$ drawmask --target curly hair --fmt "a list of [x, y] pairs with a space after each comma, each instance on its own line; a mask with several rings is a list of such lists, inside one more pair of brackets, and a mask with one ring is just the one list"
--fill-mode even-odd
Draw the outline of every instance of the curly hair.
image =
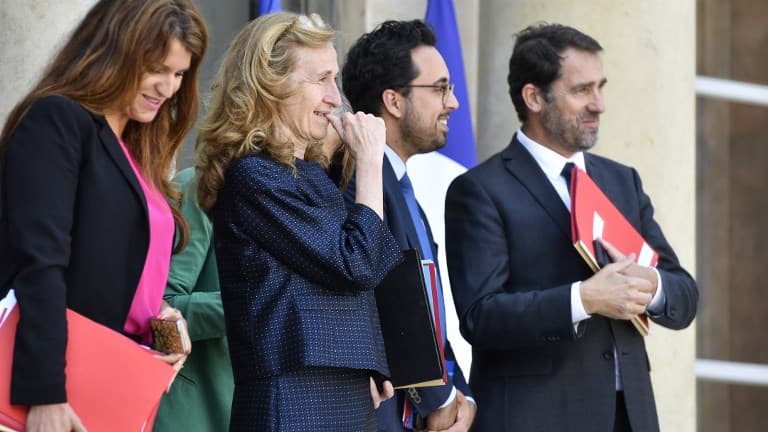
[[377, 115], [381, 115], [382, 103], [381, 95], [385, 89], [397, 89], [403, 96], [408, 96], [410, 89], [405, 86], [417, 77], [419, 72], [412, 61], [411, 50], [420, 46], [434, 46], [436, 41], [434, 32], [421, 20], [397, 21], [390, 20], [382, 23], [372, 31], [361, 36], [349, 50], [342, 72], [342, 86], [344, 93], [354, 110]]
[[[156, 64], [163, 62], [174, 39], [178, 41], [191, 53], [191, 62], [179, 89], [171, 99], [162, 105], [154, 120], [148, 123], [129, 121], [121, 137], [143, 173], [172, 203], [178, 203], [182, 195], [170, 183], [169, 174], [174, 157], [195, 120], [199, 104], [198, 79], [199, 67], [207, 47], [207, 29], [201, 14], [190, 0], [100, 0], [87, 14], [43, 74], [42, 79], [11, 111], [0, 137], [0, 158], [12, 132], [31, 104], [40, 98], [51, 95], [64, 96], [78, 103], [91, 112], [103, 115], [105, 110], [118, 105], [128, 105], [138, 91], [143, 74]], [[171, 206], [174, 219], [180, 231], [176, 252], [185, 246], [188, 236], [188, 226], [177, 206]]]
[[[293, 145], [282, 132], [278, 113], [279, 104], [296, 92], [296, 86], [291, 84], [289, 77], [295, 66], [296, 59], [293, 53], [295, 47], [322, 47], [333, 42], [335, 31], [316, 14], [307, 16], [286, 12], [281, 12], [260, 17], [247, 24], [233, 40], [227, 51], [211, 89], [212, 93], [206, 118], [201, 126], [197, 141], [196, 166], [200, 175], [198, 186], [198, 200], [201, 208], [208, 211], [214, 206], [227, 169], [232, 160], [250, 154], [263, 151], [272, 159], [293, 167]], [[320, 143], [310, 143], [305, 154], [305, 159], [317, 161], [327, 167], [328, 159], [323, 155]]]

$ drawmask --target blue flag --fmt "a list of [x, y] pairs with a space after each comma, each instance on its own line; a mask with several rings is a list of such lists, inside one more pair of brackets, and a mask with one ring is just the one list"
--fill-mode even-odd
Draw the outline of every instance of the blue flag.
[[454, 92], [461, 106], [451, 114], [449, 121], [449, 131], [447, 137], [447, 145], [438, 151], [467, 168], [474, 166], [477, 162], [475, 143], [462, 54], [459, 34], [456, 22], [453, 0], [429, 0], [425, 20], [433, 29], [436, 35], [437, 41], [436, 47], [443, 57], [450, 72], [451, 78], [455, 85]]
[[275, 12], [281, 11], [282, 9], [281, 4], [281, 0], [259, 0], [259, 10], [258, 12], [259, 16]]

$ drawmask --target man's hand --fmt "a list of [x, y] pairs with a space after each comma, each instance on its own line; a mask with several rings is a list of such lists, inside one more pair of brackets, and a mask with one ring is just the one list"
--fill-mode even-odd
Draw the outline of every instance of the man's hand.
[[451, 427], [439, 432], [468, 432], [474, 419], [476, 412], [476, 407], [474, 403], [469, 401], [461, 392], [457, 390], [456, 403], [457, 401], [458, 411], [456, 421]]
[[473, 422], [476, 412], [476, 408], [474, 403], [469, 401], [463, 394], [463, 393], [457, 390], [455, 399], [452, 404], [455, 404], [457, 408], [457, 414], [453, 424], [444, 429], [435, 429], [429, 428], [429, 422], [427, 430], [415, 431], [418, 432], [468, 432]]
[[433, 412], [427, 417], [426, 422], [427, 431], [441, 431], [449, 428], [456, 423], [459, 408], [458, 403], [458, 390], [457, 395], [448, 405]]
[[[651, 296], [653, 297], [656, 293], [658, 286], [658, 274], [651, 267], [639, 265], [634, 262], [621, 273], [629, 276], [641, 278], [647, 280], [652, 286]], [[617, 262], [623, 260], [625, 257], [619, 250], [610, 243], [603, 239], [600, 239], [600, 241], [608, 253], [613, 262]]]
[[647, 279], [631, 275], [634, 271], [629, 268], [633, 266], [639, 267], [634, 262], [634, 256], [631, 255], [604, 267], [592, 277], [580, 284], [580, 292], [585, 311], [589, 314], [599, 314], [610, 318], [628, 320], [639, 314], [644, 313], [652, 298], [653, 292], [653, 286]]
[[72, 409], [68, 403], [60, 403], [58, 404], [34, 405], [30, 407], [27, 418], [26, 425], [26, 431], [31, 432], [88, 432], [79, 418]]

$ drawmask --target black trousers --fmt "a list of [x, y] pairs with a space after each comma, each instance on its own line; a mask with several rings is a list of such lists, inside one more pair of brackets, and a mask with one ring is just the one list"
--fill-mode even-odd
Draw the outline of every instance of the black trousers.
[[615, 418], [613, 432], [631, 432], [631, 428], [627, 412], [623, 391], [616, 391], [616, 399]]

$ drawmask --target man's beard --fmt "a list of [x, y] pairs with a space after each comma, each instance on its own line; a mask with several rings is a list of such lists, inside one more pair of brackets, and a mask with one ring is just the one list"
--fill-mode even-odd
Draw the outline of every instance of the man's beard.
[[431, 129], [423, 126], [422, 118], [417, 111], [412, 109], [408, 103], [406, 106], [401, 124], [401, 135], [403, 140], [412, 150], [414, 154], [422, 154], [431, 152], [443, 148], [446, 144], [447, 140], [446, 134], [437, 131], [437, 126], [435, 123]]
[[582, 125], [584, 120], [590, 118], [597, 118], [597, 115], [585, 111], [580, 113], [572, 121], [564, 116], [555, 102], [547, 102], [546, 107], [542, 114], [544, 128], [554, 140], [558, 146], [569, 152], [574, 153], [588, 150], [595, 146], [598, 138], [598, 128], [588, 128]]

